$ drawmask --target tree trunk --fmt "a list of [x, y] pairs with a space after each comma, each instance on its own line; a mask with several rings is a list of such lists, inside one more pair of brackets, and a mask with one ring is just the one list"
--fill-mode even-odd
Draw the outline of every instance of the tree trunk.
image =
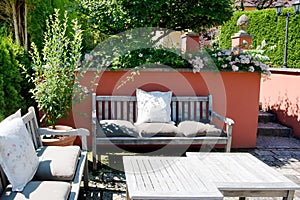
[[20, 1], [17, 1], [16, 7], [17, 6], [18, 22], [18, 28], [20, 41], [20, 45], [23, 46], [24, 46], [24, 35], [23, 22], [22, 24], [23, 20], [22, 18], [23, 16], [23, 5], [21, 4], [24, 4]]
[[24, 1], [24, 48], [27, 52], [28, 50], [28, 30], [27, 17], [28, 9], [26, 1]]
[[17, 0], [16, 2], [12, 1], [10, 1], [10, 5], [12, 9], [13, 24], [14, 26], [15, 39], [18, 44], [21, 44], [20, 37], [19, 38], [18, 22], [18, 16], [16, 7], [17, 3]]

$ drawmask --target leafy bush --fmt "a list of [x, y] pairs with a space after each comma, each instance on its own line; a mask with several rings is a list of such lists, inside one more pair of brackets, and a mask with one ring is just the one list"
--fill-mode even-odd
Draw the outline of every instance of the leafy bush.
[[145, 49], [133, 50], [122, 56], [115, 58], [108, 68], [116, 70], [127, 68], [131, 68], [140, 69], [157, 67], [166, 66], [174, 68], [188, 68], [193, 69], [194, 72], [209, 71], [234, 71], [259, 72], [264, 74], [269, 75], [269, 65], [265, 63], [269, 58], [262, 55], [263, 51], [259, 50], [255, 51], [248, 51], [244, 53], [236, 54], [232, 50], [209, 49], [201, 49], [200, 51], [196, 51], [192, 53], [185, 53], [177, 52], [173, 49], [166, 49], [149, 48]]
[[[272, 67], [282, 67], [283, 61], [284, 50], [285, 32], [285, 17], [278, 17], [273, 9], [267, 10], [238, 12], [235, 12], [232, 18], [228, 21], [222, 25], [219, 37], [219, 43], [220, 47], [228, 49], [231, 48], [231, 37], [239, 30], [236, 24], [238, 19], [242, 14], [246, 14], [250, 21], [250, 26], [246, 31], [253, 35], [253, 49], [260, 45], [263, 40], [265, 40], [268, 47], [273, 47], [271, 48], [266, 48], [265, 53], [270, 59]], [[288, 68], [300, 68], [300, 56], [299, 58], [300, 50], [300, 37], [299, 33], [300, 25], [300, 15], [291, 15], [289, 22], [289, 32], [288, 55]], [[292, 13], [295, 12], [290, 8], [284, 9], [283, 14], [284, 14], [288, 11]]]
[[30, 86], [25, 79], [20, 66], [21, 64], [28, 68], [29, 64], [29, 60], [28, 57], [22, 48], [13, 42], [11, 36], [6, 36], [0, 35], [0, 121], [20, 108], [26, 109], [31, 103], [28, 91]]
[[[44, 34], [44, 44], [41, 55], [39, 52], [36, 45], [32, 42], [32, 63], [34, 71], [34, 75], [30, 78], [35, 87], [31, 91], [35, 100], [37, 101], [40, 110], [42, 110], [46, 115], [46, 123], [54, 127], [55, 129], [56, 122], [61, 118], [67, 117], [72, 107], [73, 93], [75, 89], [80, 89], [80, 85], [76, 80], [81, 62], [80, 63], [81, 53], [82, 32], [76, 20], [73, 20], [71, 26], [68, 20], [68, 16], [66, 10], [62, 20], [60, 20], [59, 10], [55, 10], [54, 15], [50, 15], [49, 20], [46, 21], [46, 31]], [[72, 29], [71, 33], [67, 32], [68, 27]], [[72, 37], [68, 37], [70, 33]]]
[[124, 55], [113, 60], [112, 64], [108, 67], [114, 70], [122, 69], [127, 68], [138, 68], [142, 66], [145, 67], [149, 67], [153, 66], [154, 67], [158, 65], [165, 65], [174, 68], [191, 68], [191, 65], [188, 63], [189, 62], [179, 55], [181, 54], [173, 52], [176, 50], [158, 49], [152, 48], [148, 48], [146, 49], [142, 49], [131, 51]]

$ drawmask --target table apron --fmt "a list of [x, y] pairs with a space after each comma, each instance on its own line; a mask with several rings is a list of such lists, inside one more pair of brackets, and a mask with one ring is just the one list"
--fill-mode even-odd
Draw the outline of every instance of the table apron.
[[245, 190], [241, 191], [237, 190], [224, 190], [220, 189], [221, 193], [226, 197], [286, 197], [290, 194], [288, 193], [293, 193], [296, 191], [292, 190]]

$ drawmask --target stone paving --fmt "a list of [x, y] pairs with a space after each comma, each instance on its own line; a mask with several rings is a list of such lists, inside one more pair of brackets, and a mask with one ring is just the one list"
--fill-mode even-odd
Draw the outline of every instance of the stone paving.
[[[259, 136], [257, 140], [257, 147], [254, 149], [234, 149], [233, 152], [248, 152], [252, 154], [287, 177], [292, 180], [296, 183], [300, 185], [300, 140], [294, 138], [282, 137]], [[106, 167], [102, 169], [97, 171], [90, 171], [90, 177], [89, 188], [86, 190], [82, 188], [81, 190], [80, 199], [93, 200], [91, 199], [114, 200], [126, 200], [126, 187], [125, 176], [123, 172]], [[282, 198], [246, 198], [252, 200], [263, 200], [280, 199]], [[300, 191], [296, 191], [295, 198], [300, 200]], [[226, 200], [234, 200], [239, 198], [223, 198]]]

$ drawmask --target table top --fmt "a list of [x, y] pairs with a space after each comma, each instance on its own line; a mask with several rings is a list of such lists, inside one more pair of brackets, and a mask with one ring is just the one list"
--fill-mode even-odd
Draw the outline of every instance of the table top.
[[274, 169], [264, 163], [252, 155], [248, 153], [194, 153], [188, 152], [186, 156], [194, 161], [190, 163], [190, 167], [194, 167], [196, 171], [201, 172], [205, 174], [205, 179], [212, 180], [216, 187], [222, 191], [227, 190], [293, 190], [300, 189], [300, 187], [296, 184]]
[[208, 200], [213, 199], [223, 199], [223, 196], [216, 186], [210, 181], [202, 180], [203, 173], [195, 170], [189, 167], [190, 165], [191, 159], [186, 157], [158, 157], [136, 156], [124, 156], [123, 160], [126, 179], [128, 194], [131, 199], [204, 199]]

